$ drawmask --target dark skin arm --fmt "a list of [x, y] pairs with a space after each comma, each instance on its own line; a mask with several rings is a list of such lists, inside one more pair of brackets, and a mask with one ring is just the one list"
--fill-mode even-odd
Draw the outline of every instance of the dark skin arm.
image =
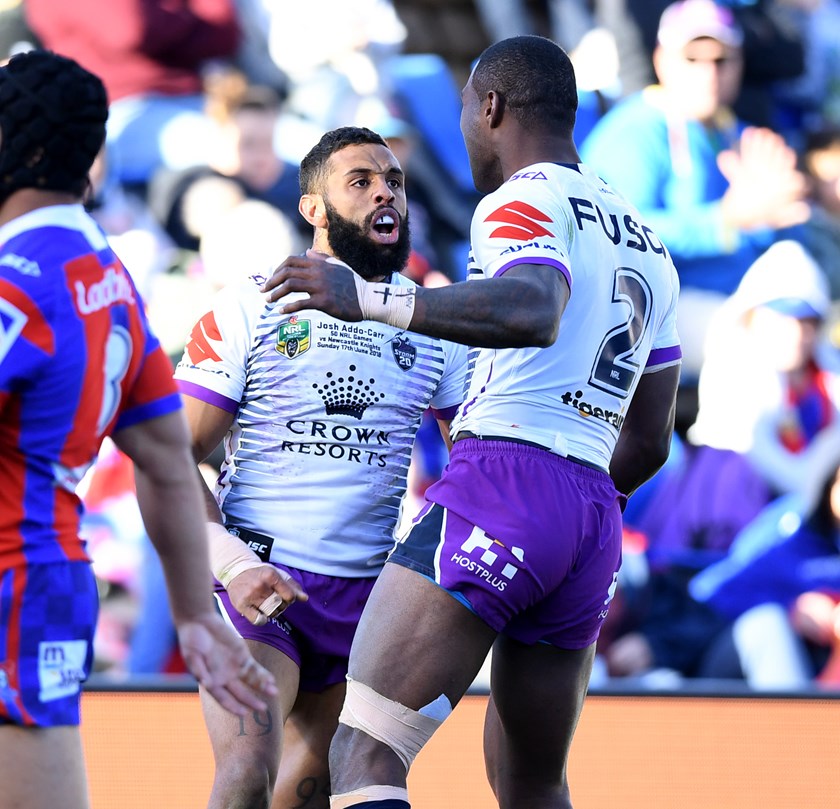
[[619, 492], [629, 495], [653, 475], [667, 460], [675, 419], [677, 389], [679, 381], [679, 366], [672, 366], [657, 372], [642, 375], [620, 433], [610, 467], [610, 473]]
[[[438, 288], [415, 288], [416, 302], [410, 329], [416, 332], [472, 346], [493, 348], [546, 347], [553, 344], [557, 336], [560, 318], [569, 298], [569, 288], [562, 274], [548, 265], [522, 264], [507, 271], [503, 276], [485, 280], [479, 284], [458, 283]], [[283, 312], [289, 314], [306, 309], [317, 309], [345, 321], [360, 321], [362, 317], [352, 271], [323, 259], [319, 253], [308, 251], [306, 256], [290, 256], [275, 271], [263, 288], [273, 302], [293, 292], [306, 292], [311, 297], [283, 304]], [[401, 288], [401, 294], [411, 294], [407, 288]]]
[[201, 504], [197, 472], [190, 458], [187, 427], [182, 412], [175, 412], [121, 429], [113, 435], [114, 443], [134, 461], [138, 502], [146, 529], [165, 571], [170, 604], [177, 629], [179, 645], [188, 668], [222, 706], [239, 715], [245, 715], [252, 710], [265, 710], [267, 704], [259, 696], [260, 690], [271, 697], [278, 693], [272, 675], [253, 660], [244, 642], [224, 624], [213, 608], [206, 531], [200, 518]]
[[451, 428], [452, 419], [436, 419], [442, 438], [447, 449], [451, 451], [452, 447]]
[[[510, 348], [529, 346], [546, 347], [556, 340], [561, 317], [569, 298], [569, 289], [563, 276], [554, 268], [544, 265], [523, 264], [512, 268], [501, 277], [484, 280], [481, 284], [458, 283], [442, 288], [417, 288], [415, 309], [410, 325], [412, 331], [479, 347]], [[680, 368], [674, 367], [643, 376], [624, 424], [613, 458], [611, 473], [620, 492], [628, 495], [656, 472], [667, 459], [674, 424], [676, 392]], [[359, 321], [362, 317], [352, 270], [324, 261], [314, 250], [304, 256], [292, 256], [281, 264], [264, 286], [270, 300], [275, 301], [293, 292], [307, 292], [310, 297], [285, 304], [282, 311], [289, 313], [315, 308], [345, 321]]]

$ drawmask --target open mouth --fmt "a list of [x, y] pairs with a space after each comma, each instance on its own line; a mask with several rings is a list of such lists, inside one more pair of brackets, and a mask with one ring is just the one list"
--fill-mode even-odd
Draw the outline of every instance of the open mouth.
[[399, 218], [395, 211], [391, 209], [383, 209], [375, 214], [370, 230], [372, 238], [379, 243], [386, 244], [393, 244], [399, 239]]

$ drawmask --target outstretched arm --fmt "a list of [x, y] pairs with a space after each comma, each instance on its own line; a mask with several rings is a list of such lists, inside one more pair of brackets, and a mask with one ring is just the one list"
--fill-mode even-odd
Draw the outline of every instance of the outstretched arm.
[[134, 461], [138, 501], [148, 534], [161, 559], [166, 577], [170, 603], [183, 658], [189, 669], [213, 697], [225, 708], [241, 716], [252, 710], [265, 710], [265, 704], [251, 689], [273, 696], [278, 692], [273, 677], [252, 658], [243, 640], [225, 625], [213, 607], [204, 513], [199, 486], [199, 475], [191, 456], [187, 429], [182, 411], [178, 411], [119, 430], [112, 436], [118, 447]]
[[308, 293], [308, 298], [301, 297], [282, 305], [283, 313], [291, 313], [305, 309], [318, 309], [345, 321], [376, 320], [424, 334], [478, 347], [509, 348], [530, 346], [545, 347], [554, 343], [559, 327], [559, 321], [569, 297], [569, 287], [560, 272], [546, 265], [521, 264], [508, 270], [504, 275], [477, 283], [459, 283], [437, 288], [409, 287], [367, 282], [345, 267], [325, 261], [320, 254], [310, 250], [305, 256], [291, 256], [284, 261], [264, 286], [270, 300], [277, 301], [291, 293]]

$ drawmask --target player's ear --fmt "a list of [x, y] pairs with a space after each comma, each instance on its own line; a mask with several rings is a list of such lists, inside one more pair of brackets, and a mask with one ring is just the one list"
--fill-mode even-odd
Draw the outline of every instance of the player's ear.
[[485, 100], [484, 113], [488, 126], [492, 129], [498, 127], [501, 122], [504, 115], [506, 105], [504, 96], [494, 91], [489, 91]]
[[299, 203], [299, 211], [305, 220], [314, 227], [319, 228], [325, 228], [327, 223], [325, 207], [323, 197], [319, 194], [306, 194], [301, 196]]

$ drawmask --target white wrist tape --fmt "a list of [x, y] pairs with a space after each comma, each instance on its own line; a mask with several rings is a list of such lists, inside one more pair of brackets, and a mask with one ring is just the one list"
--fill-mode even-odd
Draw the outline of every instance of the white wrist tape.
[[218, 581], [226, 588], [232, 579], [244, 571], [264, 564], [262, 560], [243, 542], [237, 537], [229, 533], [223, 525], [213, 522], [208, 522], [207, 527], [211, 570]]
[[354, 275], [359, 305], [364, 319], [386, 323], [399, 329], [408, 330], [413, 316], [415, 305], [415, 291], [413, 287], [401, 286], [393, 284], [368, 282], [355, 273]]

